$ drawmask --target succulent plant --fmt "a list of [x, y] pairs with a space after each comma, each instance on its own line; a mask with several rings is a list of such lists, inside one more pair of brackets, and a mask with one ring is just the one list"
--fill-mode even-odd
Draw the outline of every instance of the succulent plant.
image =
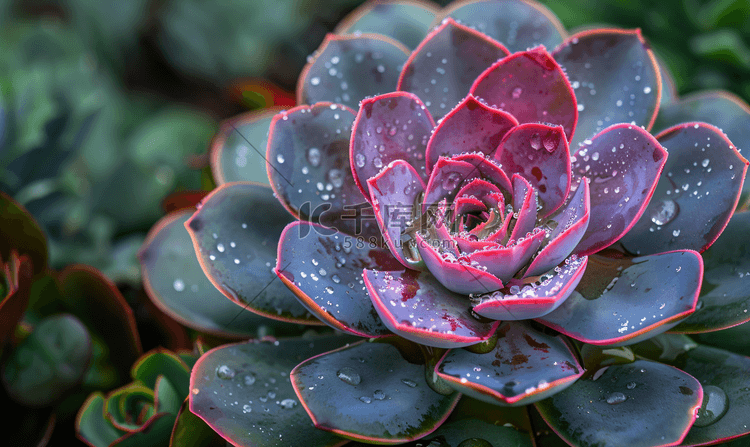
[[[704, 445], [749, 434], [746, 409], [750, 396], [746, 375], [750, 359], [726, 350], [698, 345], [681, 333], [713, 332], [748, 322], [746, 213], [737, 213], [748, 163], [738, 149], [750, 144], [745, 128], [749, 108], [739, 101], [711, 102], [722, 113], [709, 116], [708, 101], [691, 102], [663, 92], [662, 84], [672, 85], [639, 30], [593, 29], [568, 36], [556, 18], [541, 4], [518, 0], [468, 0], [440, 9], [421, 1], [370, 2], [353, 12], [310, 58], [298, 81], [296, 108], [239, 117], [224, 124], [212, 145], [211, 166], [219, 185], [185, 222], [201, 267], [210, 282], [230, 300], [259, 315], [286, 322], [324, 324], [346, 334], [227, 345], [212, 349], [198, 360], [191, 374], [190, 409], [231, 443], [241, 445], [341, 445], [346, 442], [445, 446], [530, 444], [564, 441], [571, 445]], [[254, 183], [265, 168], [270, 186]], [[665, 129], [651, 136], [655, 121]]]

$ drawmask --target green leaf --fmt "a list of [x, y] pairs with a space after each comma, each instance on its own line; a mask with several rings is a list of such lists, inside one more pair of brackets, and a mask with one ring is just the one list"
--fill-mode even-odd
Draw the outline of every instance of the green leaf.
[[126, 432], [118, 429], [113, 426], [104, 417], [105, 398], [102, 393], [97, 392], [90, 395], [79, 411], [76, 420], [76, 432], [79, 437], [95, 447], [107, 447], [113, 442], [125, 434]]

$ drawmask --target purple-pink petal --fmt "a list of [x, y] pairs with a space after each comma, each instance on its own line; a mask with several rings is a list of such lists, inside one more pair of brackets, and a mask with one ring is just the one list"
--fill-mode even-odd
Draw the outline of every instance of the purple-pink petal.
[[500, 189], [494, 184], [488, 181], [478, 178], [476, 178], [463, 185], [457, 194], [457, 197], [472, 196], [480, 200], [489, 208], [500, 208], [504, 209], [505, 206], [503, 197]]
[[409, 50], [399, 42], [382, 34], [342, 35], [328, 34], [324, 41], [302, 71], [298, 79], [296, 95], [298, 104], [310, 104], [327, 101], [343, 104], [355, 109], [363, 98], [394, 91], [398, 83], [399, 69], [409, 56]]
[[573, 292], [579, 283], [587, 266], [588, 257], [571, 256], [553, 272], [551, 277], [539, 279], [532, 283], [523, 283], [512, 280], [505, 289], [480, 297], [473, 308], [474, 312], [481, 316], [495, 320], [522, 320], [542, 317], [558, 308]]
[[510, 130], [505, 136], [493, 158], [501, 164], [505, 172], [509, 175], [516, 173], [520, 174], [530, 182], [538, 192], [542, 207], [541, 212], [543, 218], [550, 215], [562, 205], [568, 197], [571, 181], [570, 155], [567, 141], [562, 127], [535, 123], [524, 123]]
[[542, 122], [562, 125], [569, 141], [572, 137], [578, 117], [578, 110], [574, 92], [563, 70], [542, 46], [533, 49], [516, 53], [495, 63], [477, 78], [472, 87], [470, 92], [482, 101], [496, 108], [509, 112], [521, 123]]
[[475, 265], [505, 282], [511, 279], [523, 266], [527, 264], [533, 255], [537, 252], [545, 237], [546, 233], [543, 229], [536, 229], [532, 234], [504, 247], [492, 248], [474, 252], [466, 256], [473, 265]]
[[513, 188], [513, 208], [517, 216], [516, 223], [510, 236], [510, 240], [516, 240], [524, 236], [535, 228], [537, 219], [537, 207], [535, 190], [527, 180], [518, 174], [514, 174], [512, 178]]
[[710, 247], [723, 231], [737, 206], [748, 166], [748, 162], [718, 128], [706, 123], [685, 123], [666, 130], [656, 137], [670, 153], [652, 200], [643, 216], [621, 240], [628, 251], [638, 254], [648, 254], [677, 249], [693, 249], [701, 252]]
[[366, 185], [368, 179], [375, 176], [392, 161], [403, 160], [411, 164], [425, 181], [428, 177], [424, 160], [425, 149], [432, 130], [435, 126], [433, 119], [420, 99], [412, 94], [404, 92], [394, 92], [362, 100], [353, 126], [350, 145], [350, 154], [351, 166], [355, 181], [365, 196], [369, 198]]
[[406, 231], [409, 223], [412, 220], [416, 197], [424, 191], [424, 183], [414, 167], [402, 159], [390, 163], [387, 168], [367, 181], [370, 192], [370, 198], [378, 225], [391, 252], [400, 263], [407, 267], [413, 268], [414, 264], [413, 254], [405, 253], [405, 242], [402, 238]]
[[640, 127], [629, 124], [619, 124], [607, 128], [585, 144], [575, 154], [572, 163], [573, 176], [590, 178], [591, 196], [591, 218], [587, 231], [575, 250], [580, 255], [592, 254], [607, 247], [625, 235], [638, 220], [646, 209], [653, 194], [663, 168], [667, 160], [667, 152], [656, 139]]
[[555, 215], [549, 220], [556, 226], [549, 232], [549, 241], [536, 256], [527, 270], [526, 276], [537, 276], [545, 273], [559, 264], [571, 254], [588, 228], [590, 220], [590, 193], [588, 181], [583, 178], [575, 191], [571, 191], [572, 196], [569, 202]]
[[421, 97], [431, 113], [435, 118], [442, 117], [467, 94], [474, 80], [488, 67], [498, 60], [510, 54], [503, 45], [478, 31], [456, 22], [452, 19], [448, 18], [429, 34], [414, 51], [404, 65], [398, 83], [398, 90], [411, 92]]
[[426, 153], [427, 168], [429, 172], [441, 156], [449, 158], [458, 154], [470, 152], [481, 152], [489, 156], [496, 151], [501, 140], [511, 128], [518, 124], [517, 120], [511, 115], [506, 112], [491, 108], [479, 101], [470, 94], [441, 120], [427, 144]]
[[443, 348], [455, 348], [472, 345], [487, 340], [498, 326], [499, 322], [480, 321], [472, 315], [467, 297], [446, 290], [429, 274], [412, 270], [400, 271], [379, 271], [365, 269], [363, 273], [365, 284], [375, 307], [386, 326], [395, 333], [405, 338], [427, 346]]
[[[443, 257], [441, 253], [437, 247], [417, 233], [416, 237], [418, 250], [427, 268], [437, 281], [450, 291], [466, 296], [472, 294], [490, 293], [503, 287], [502, 281], [488, 272], [469, 264], [466, 260]], [[440, 241], [436, 241], [436, 244], [441, 244], [445, 241]]]
[[486, 180], [496, 185], [502, 190], [511, 191], [511, 183], [507, 176], [498, 165], [479, 154], [461, 154], [450, 159], [440, 158], [436, 164], [430, 176], [425, 192], [425, 197], [422, 210], [426, 210], [429, 205], [439, 203], [442, 199], [453, 200], [462, 185], [478, 178]]

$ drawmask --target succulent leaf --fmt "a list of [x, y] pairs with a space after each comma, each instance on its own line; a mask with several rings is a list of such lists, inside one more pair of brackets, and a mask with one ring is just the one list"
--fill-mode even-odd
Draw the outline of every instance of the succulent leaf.
[[598, 255], [590, 256], [586, 270], [575, 292], [556, 310], [538, 319], [538, 321], [575, 339], [595, 345], [630, 344], [655, 336], [675, 326], [678, 322], [694, 312], [697, 303], [703, 271], [703, 263], [699, 253], [687, 250], [633, 258], [608, 258]]
[[361, 275], [362, 268], [394, 269], [402, 266], [387, 250], [339, 233], [334, 233], [318, 225], [295, 221], [286, 227], [280, 238], [275, 272], [284, 284], [294, 292], [302, 305], [323, 322], [336, 329], [362, 337], [379, 337], [390, 334], [386, 326], [380, 321], [363, 285]]
[[[720, 128], [730, 141], [737, 147], [738, 151], [750, 150], [750, 106], [740, 98], [730, 92], [722, 91], [709, 91], [690, 94], [661, 107], [654, 128], [654, 132], [661, 132], [678, 124], [689, 122], [705, 122]], [[750, 193], [750, 183], [746, 182], [743, 186], [743, 198], [747, 198]]]
[[750, 410], [750, 390], [747, 383], [747, 372], [750, 368], [750, 358], [711, 347], [699, 346], [688, 351], [669, 363], [696, 378], [703, 387], [703, 402], [698, 412], [696, 421], [681, 445], [705, 445], [711, 443], [720, 442], [750, 434]]
[[467, 95], [475, 79], [492, 64], [510, 54], [503, 45], [478, 31], [458, 23], [451, 18], [446, 18], [438, 27], [431, 31], [413, 52], [402, 69], [398, 84], [398, 90], [414, 93], [424, 100], [425, 105], [435, 119], [440, 119]]
[[571, 166], [568, 145], [562, 126], [552, 126], [535, 123], [525, 123], [510, 130], [505, 136], [493, 156], [503, 167], [504, 171], [509, 175], [517, 173], [523, 176], [534, 188], [541, 203], [540, 213], [542, 217], [547, 217], [563, 205], [569, 194], [571, 183]]
[[[579, 380], [567, 389], [549, 398], [535, 404], [545, 421], [569, 444], [591, 446], [625, 446], [641, 447], [678, 444], [684, 439], [695, 418], [696, 410], [700, 407], [703, 396], [701, 385], [695, 378], [675, 368], [655, 362], [639, 360], [630, 364], [608, 366], [590, 378]], [[665, 404], [669, 411], [663, 411]]]
[[15, 250], [20, 255], [28, 255], [31, 259], [35, 275], [46, 270], [48, 256], [46, 236], [35, 220], [27, 210], [4, 192], [0, 192], [0, 229], [0, 258], [7, 261], [10, 257], [11, 251]]
[[283, 228], [290, 222], [289, 215], [273, 196], [270, 188], [247, 183], [228, 183], [216, 189], [203, 200], [201, 208], [184, 224], [192, 239], [198, 259], [205, 274], [214, 286], [235, 303], [255, 313], [277, 320], [308, 324], [319, 324], [276, 277], [272, 269], [276, 256], [276, 247]]
[[415, 268], [419, 263], [414, 257], [408, 241], [402, 240], [402, 235], [406, 235], [416, 207], [416, 200], [424, 191], [425, 185], [422, 179], [412, 165], [402, 160], [397, 160], [392, 162], [376, 176], [371, 178], [367, 181], [370, 193], [370, 198], [378, 225], [390, 251], [397, 260], [407, 268]]
[[292, 215], [302, 220], [317, 222], [352, 235], [361, 236], [380, 235], [371, 218], [361, 222], [347, 217], [358, 206], [367, 202], [352, 178], [352, 172], [349, 161], [349, 144], [355, 113], [347, 107], [329, 103], [317, 103], [311, 106], [302, 105], [278, 114], [273, 118], [270, 126], [266, 159], [269, 180], [276, 196]]
[[489, 107], [476, 99], [473, 95], [469, 94], [443, 118], [435, 129], [427, 144], [425, 156], [428, 174], [441, 156], [449, 158], [467, 152], [481, 152], [487, 155], [492, 155], [498, 150], [498, 146], [503, 138], [518, 122], [512, 115], [506, 112]]
[[[576, 248], [576, 252], [583, 255], [595, 253], [609, 246], [629, 231], [643, 214], [657, 186], [658, 181], [667, 160], [667, 152], [657, 140], [642, 128], [626, 124], [619, 124], [607, 128], [583, 144], [573, 157], [572, 166], [573, 175], [589, 178], [591, 190], [591, 220], [583, 238]], [[647, 254], [656, 253], [667, 250], [658, 250]]]
[[[289, 378], [289, 372], [301, 361], [314, 355], [334, 349], [354, 340], [352, 337], [326, 336], [272, 341], [256, 341], [226, 345], [213, 349], [201, 357], [193, 368], [190, 383], [190, 411], [202, 419], [225, 439], [235, 445], [246, 446], [277, 446], [304, 445], [314, 447], [325, 447], [340, 446], [345, 442], [342, 438], [314, 427], [304, 409], [299, 403]], [[234, 402], [238, 405], [229, 405], [224, 402]]]
[[562, 336], [551, 336], [534, 329], [524, 323], [514, 322], [504, 322], [497, 330], [499, 335], [495, 348], [488, 353], [478, 354], [462, 349], [453, 349], [447, 352], [435, 368], [436, 373], [457, 391], [480, 400], [497, 405], [521, 406], [535, 402], [561, 391], [574, 383], [585, 371]]
[[575, 290], [584, 274], [588, 261], [587, 257], [573, 258], [571, 257], [555, 269], [551, 277], [542, 278], [532, 283], [520, 282], [500, 291], [485, 295], [479, 296], [472, 310], [481, 316], [495, 320], [523, 320], [541, 317], [557, 309]]
[[255, 337], [260, 331], [261, 327], [283, 328], [288, 327], [284, 323], [264, 318], [252, 312], [244, 310], [217, 290], [205, 275], [196, 256], [192, 241], [184, 225], [193, 213], [189, 210], [182, 210], [164, 217], [152, 228], [139, 253], [145, 290], [152, 302], [168, 315], [182, 324], [199, 331], [225, 337]]
[[19, 257], [16, 252], [11, 252], [8, 260], [1, 264], [2, 268], [0, 279], [0, 347], [4, 347], [11, 339], [18, 323], [23, 317], [29, 303], [33, 272], [30, 258], [26, 256]]
[[446, 348], [469, 346], [489, 339], [500, 322], [482, 320], [472, 315], [465, 296], [445, 290], [436, 279], [429, 274], [412, 270], [398, 271], [381, 271], [365, 269], [363, 273], [365, 285], [376, 310], [383, 322], [390, 330], [404, 338], [427, 346]]
[[402, 43], [410, 49], [415, 48], [426, 36], [440, 7], [430, 2], [422, 0], [396, 0], [385, 2], [372, 0], [364, 3], [349, 14], [338, 24], [335, 30], [336, 34], [378, 33], [388, 36]]
[[533, 0], [466, 0], [455, 2], [446, 8], [438, 15], [439, 20], [447, 16], [476, 29], [502, 43], [512, 52], [522, 51], [540, 45], [552, 48], [560, 44], [567, 34], [559, 19], [545, 6]]
[[651, 50], [638, 30], [596, 29], [572, 35], [552, 53], [555, 59], [564, 69], [574, 89], [579, 117], [576, 133], [571, 143], [571, 150], [575, 151], [581, 143], [613, 124], [625, 122], [651, 129], [657, 113], [662, 89], [658, 66]]
[[573, 137], [578, 119], [578, 109], [576, 105], [576, 97], [566, 74], [544, 47], [537, 47], [526, 51], [519, 52], [498, 61], [482, 73], [473, 83], [470, 92], [480, 100], [494, 108], [498, 108], [510, 113], [521, 123], [541, 122], [562, 125], [569, 142]]
[[400, 67], [405, 63], [409, 54], [408, 49], [401, 43], [389, 37], [379, 34], [343, 35], [329, 34], [311, 59], [304, 68], [298, 80], [297, 89], [297, 104], [314, 104], [320, 102], [329, 102], [346, 105], [351, 108], [357, 108], [360, 101], [367, 97], [395, 91], [398, 81]]
[[291, 373], [294, 389], [317, 428], [351, 439], [390, 444], [403, 443], [426, 436], [437, 428], [452, 411], [460, 397], [458, 393], [446, 396], [436, 393], [424, 381], [423, 366], [407, 362], [395, 347], [386, 343], [368, 343], [364, 341], [313, 357], [299, 364]]
[[425, 181], [428, 177], [424, 159], [425, 150], [430, 134], [435, 126], [432, 116], [418, 97], [408, 92], [395, 92], [362, 100], [353, 128], [350, 146], [350, 157], [354, 179], [366, 198], [370, 197], [366, 183], [368, 179], [374, 177], [386, 166], [396, 160], [408, 161]]
[[675, 327], [672, 331], [684, 333], [698, 333], [721, 330], [750, 321], [750, 289], [745, 288], [750, 284], [750, 255], [747, 236], [750, 224], [750, 212], [734, 213], [734, 215], [719, 239], [703, 255], [704, 267], [705, 271], [698, 306], [695, 313]]
[[281, 112], [283, 108], [272, 108], [259, 111], [248, 112], [227, 120], [221, 123], [219, 130], [212, 140], [210, 150], [210, 158], [211, 172], [218, 187], [228, 182], [249, 181], [265, 184], [269, 183], [266, 167], [265, 155], [267, 146], [269, 128], [274, 115]]
[[582, 179], [575, 189], [571, 189], [568, 202], [551, 217], [550, 222], [554, 227], [549, 234], [548, 240], [528, 267], [525, 276], [534, 276], [544, 274], [568, 258], [583, 237], [588, 227], [591, 218], [590, 191], [589, 181]]
[[678, 249], [690, 249], [702, 252], [711, 246], [725, 228], [738, 203], [748, 164], [719, 128], [703, 123], [685, 123], [666, 130], [657, 136], [659, 143], [665, 147], [670, 154], [650, 204], [641, 218], [623, 238], [622, 243], [628, 251], [638, 254], [649, 254]]

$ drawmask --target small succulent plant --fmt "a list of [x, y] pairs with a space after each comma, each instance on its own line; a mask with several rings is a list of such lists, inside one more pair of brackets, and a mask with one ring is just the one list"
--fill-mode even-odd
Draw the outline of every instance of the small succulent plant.
[[[734, 211], [747, 200], [742, 188], [748, 164], [736, 146], [747, 147], [748, 106], [725, 94], [678, 100], [669, 77], [638, 30], [595, 29], [569, 35], [547, 9], [535, 2], [516, 0], [469, 0], [440, 9], [419, 1], [370, 2], [353, 12], [311, 57], [298, 80], [297, 107], [238, 117], [226, 123], [214, 140], [210, 162], [219, 187], [205, 198], [191, 218], [182, 217], [207, 280], [233, 302], [276, 321], [329, 326], [345, 334], [249, 342], [218, 347], [202, 356], [191, 371], [190, 409], [232, 444], [329, 446], [362, 443], [455, 446], [566, 443], [573, 445], [702, 445], [748, 435], [749, 357], [695, 343], [683, 333], [716, 332], [748, 321], [748, 213]], [[188, 285], [173, 271], [161, 276], [161, 290], [189, 294]], [[143, 254], [164, 252], [153, 248], [163, 231], [155, 232]], [[270, 187], [254, 183], [265, 171]], [[166, 305], [177, 313], [179, 298]]]

